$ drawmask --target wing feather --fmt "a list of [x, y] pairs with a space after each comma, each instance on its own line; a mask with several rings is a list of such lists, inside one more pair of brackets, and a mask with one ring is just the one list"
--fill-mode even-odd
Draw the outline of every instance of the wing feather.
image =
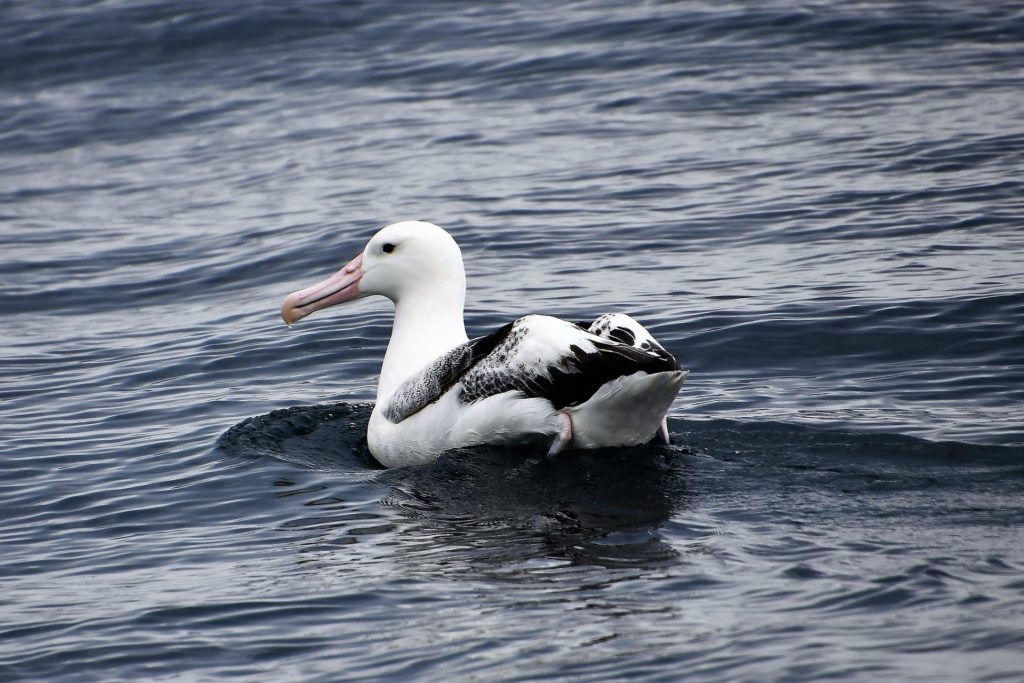
[[490, 334], [462, 344], [433, 362], [401, 385], [384, 409], [384, 416], [393, 423], [398, 423], [433, 403], [456, 385], [462, 385], [458, 400], [467, 405], [498, 394], [516, 391], [527, 397], [546, 398], [556, 410], [586, 402], [603, 385], [617, 378], [641, 372], [650, 374], [680, 370], [679, 363], [659, 345], [644, 349], [616, 338], [599, 336], [576, 324], [545, 316], [526, 316]]
[[509, 323], [490, 334], [461, 344], [432, 362], [404, 382], [399, 387], [389, 399], [383, 413], [388, 420], [396, 424], [435, 402], [458, 382], [466, 372], [500, 345], [513, 327], [513, 323]]

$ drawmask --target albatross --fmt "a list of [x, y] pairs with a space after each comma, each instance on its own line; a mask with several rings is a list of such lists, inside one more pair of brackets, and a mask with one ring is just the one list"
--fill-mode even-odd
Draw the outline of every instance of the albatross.
[[511, 444], [550, 439], [549, 456], [567, 449], [635, 445], [655, 440], [669, 443], [666, 414], [686, 377], [678, 362], [637, 321], [622, 313], [605, 314], [590, 322], [572, 322], [544, 315], [527, 315], [473, 340], [468, 339], [463, 321], [466, 281], [461, 250], [450, 234], [436, 225], [421, 221], [402, 221], [380, 229], [361, 252], [331, 278], [286, 296], [281, 309], [282, 318], [289, 326], [316, 311], [367, 296], [382, 295], [395, 303], [394, 324], [380, 372], [376, 402], [368, 424], [367, 441], [372, 455], [386, 468], [425, 463], [452, 449], [485, 444]]

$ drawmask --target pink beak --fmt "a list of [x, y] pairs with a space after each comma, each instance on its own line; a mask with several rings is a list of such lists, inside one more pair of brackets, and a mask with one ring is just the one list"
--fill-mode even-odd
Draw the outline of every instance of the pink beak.
[[292, 293], [284, 300], [281, 310], [281, 315], [286, 324], [290, 325], [318, 310], [359, 297], [361, 293], [358, 288], [359, 283], [364, 274], [362, 267], [364, 253], [361, 253], [333, 276], [308, 288]]

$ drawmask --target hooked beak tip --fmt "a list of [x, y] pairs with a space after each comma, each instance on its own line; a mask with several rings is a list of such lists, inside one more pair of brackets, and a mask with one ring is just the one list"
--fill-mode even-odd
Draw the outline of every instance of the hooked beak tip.
[[283, 302], [280, 314], [285, 323], [289, 328], [296, 322], [301, 319], [305, 315], [296, 307], [297, 297], [293, 294], [287, 297]]
[[362, 268], [363, 253], [361, 253], [337, 273], [315, 285], [288, 295], [282, 304], [281, 316], [285, 323], [289, 326], [316, 311], [362, 296], [358, 286], [363, 275]]

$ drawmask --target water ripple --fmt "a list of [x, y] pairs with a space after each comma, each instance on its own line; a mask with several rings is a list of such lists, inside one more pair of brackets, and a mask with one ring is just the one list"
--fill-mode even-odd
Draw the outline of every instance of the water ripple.
[[[1024, 276], [1020, 267], [1022, 14], [1011, 2], [938, 8], [915, 3], [574, 3], [251, 3], [239, 8], [197, 2], [44, 0], [0, 6], [0, 230], [3, 234], [0, 423], [6, 455], [0, 464], [0, 680], [296, 679], [556, 680], [780, 679], [1009, 680], [1020, 674], [1021, 539]], [[528, 312], [583, 319], [616, 309], [636, 315], [692, 371], [669, 420], [675, 445], [545, 458], [528, 448], [458, 451], [417, 469], [381, 470], [367, 451], [364, 432], [388, 335], [390, 305], [367, 299], [285, 329], [276, 312], [283, 295], [337, 270], [381, 224], [403, 218], [430, 219], [452, 230], [467, 257], [469, 332], [480, 335]]]

